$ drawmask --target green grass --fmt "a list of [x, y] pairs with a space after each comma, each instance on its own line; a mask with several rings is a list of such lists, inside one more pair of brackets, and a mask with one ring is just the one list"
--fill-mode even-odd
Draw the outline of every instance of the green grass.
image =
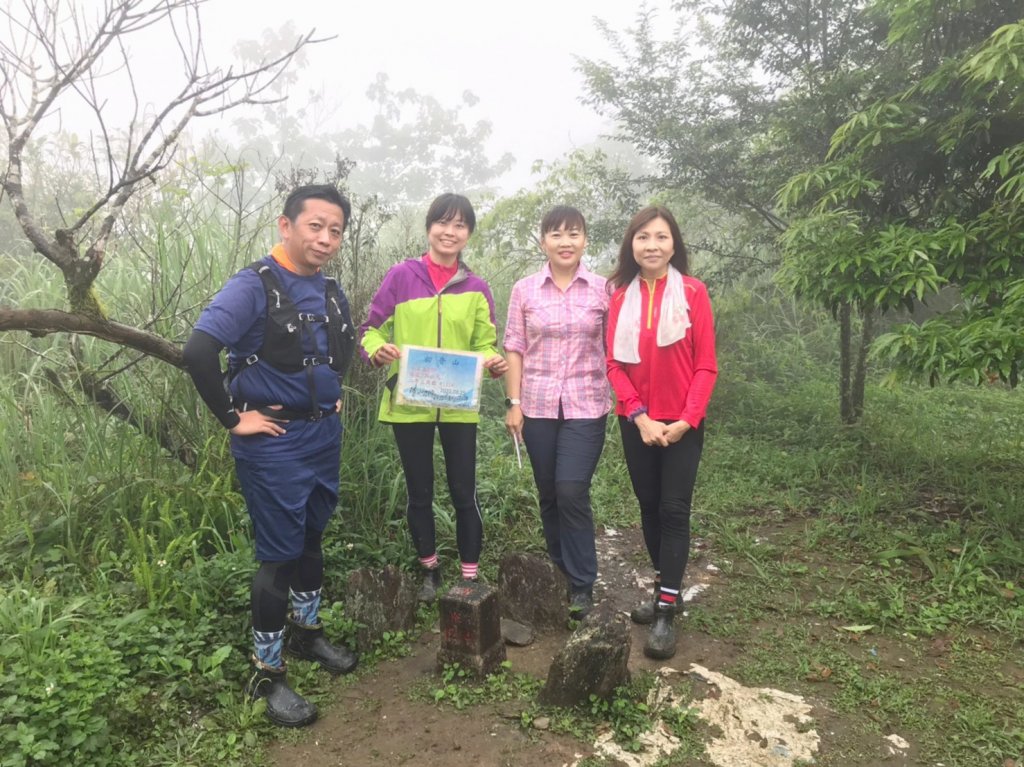
[[435, 680], [425, 680], [410, 691], [410, 699], [427, 701], [459, 710], [478, 705], [512, 701], [530, 701], [543, 685], [542, 681], [525, 674], [511, 672], [511, 662], [504, 661], [498, 671], [481, 679], [476, 677], [467, 669], [461, 667], [458, 663], [446, 664]]
[[[916, 745], [923, 759], [954, 765], [988, 765], [1024, 755], [1024, 731], [1018, 724], [1024, 700], [1019, 644], [1024, 617], [1022, 534], [1024, 524], [1024, 415], [1020, 393], [1002, 388], [867, 388], [867, 412], [861, 425], [841, 426], [836, 417], [836, 391], [825, 345], [816, 350], [794, 320], [779, 312], [789, 325], [775, 337], [744, 335], [737, 326], [758, 326], [757, 319], [730, 317], [722, 335], [733, 343], [722, 355], [722, 376], [710, 410], [707, 443], [697, 490], [695, 522], [726, 575], [718, 591], [691, 611], [691, 626], [740, 646], [739, 658], [728, 672], [747, 684], [770, 685], [802, 693], [841, 714], [847, 732], [822, 752], [821, 764], [851, 764], [875, 736], [898, 732]], [[726, 379], [732, 365], [750, 375]], [[759, 363], [767, 367], [764, 376], [753, 372]]]

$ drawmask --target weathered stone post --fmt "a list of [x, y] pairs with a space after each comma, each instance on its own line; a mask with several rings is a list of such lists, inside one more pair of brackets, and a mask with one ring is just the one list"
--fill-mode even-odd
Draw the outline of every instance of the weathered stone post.
[[501, 596], [501, 606], [505, 617], [530, 626], [538, 630], [557, 629], [562, 630], [566, 628], [568, 617], [567, 593], [568, 587], [565, 577], [547, 557], [520, 552], [510, 552], [503, 555], [499, 561], [498, 584]]
[[538, 698], [542, 704], [568, 707], [588, 703], [591, 695], [610, 700], [615, 689], [629, 682], [628, 660], [631, 646], [631, 633], [627, 619], [606, 603], [596, 607], [553, 660], [545, 685]]

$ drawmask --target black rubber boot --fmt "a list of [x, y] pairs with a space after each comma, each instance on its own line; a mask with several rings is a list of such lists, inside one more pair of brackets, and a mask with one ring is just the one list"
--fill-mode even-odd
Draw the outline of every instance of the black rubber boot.
[[291, 689], [287, 679], [286, 667], [275, 669], [255, 663], [253, 674], [247, 686], [247, 693], [253, 700], [266, 699], [266, 717], [277, 726], [298, 727], [309, 725], [317, 719], [318, 713], [316, 706]]
[[433, 568], [425, 568], [423, 582], [418, 593], [417, 598], [419, 602], [430, 603], [434, 602], [441, 587], [442, 581], [441, 571], [439, 567]]
[[285, 651], [293, 656], [318, 663], [325, 670], [335, 675], [348, 673], [356, 668], [359, 656], [343, 645], [333, 645], [325, 637], [322, 623], [315, 626], [306, 626], [289, 621], [290, 629]]
[[572, 587], [570, 594], [569, 607], [569, 618], [576, 620], [581, 621], [588, 616], [593, 609], [593, 600], [592, 587]]
[[651, 601], [645, 602], [632, 610], [630, 616], [632, 622], [642, 625], [648, 625], [652, 623], [654, 619], [654, 606], [658, 599], [660, 588], [660, 581], [655, 580], [653, 588], [653, 597]]
[[653, 622], [644, 649], [644, 653], [647, 657], [664, 660], [674, 656], [676, 649], [676, 639], [675, 628], [673, 624], [677, 610], [674, 604], [659, 602], [653, 606]]

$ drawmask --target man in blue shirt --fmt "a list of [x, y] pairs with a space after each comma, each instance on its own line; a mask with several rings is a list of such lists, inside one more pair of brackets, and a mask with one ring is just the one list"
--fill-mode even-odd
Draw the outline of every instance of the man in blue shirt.
[[[266, 698], [268, 719], [281, 726], [303, 726], [316, 720], [316, 707], [289, 687], [282, 652], [316, 662], [332, 673], [346, 673], [356, 668], [357, 656], [345, 647], [328, 642], [318, 615], [323, 580], [322, 535], [337, 503], [342, 426], [339, 415], [341, 383], [355, 343], [345, 294], [320, 269], [338, 253], [351, 210], [350, 202], [331, 185], [309, 185], [296, 188], [287, 199], [278, 226], [280, 241], [266, 257], [235, 274], [203, 311], [184, 349], [184, 361], [202, 399], [231, 435], [231, 450], [253, 527], [258, 568], [251, 587], [255, 671], [249, 689], [254, 698]], [[219, 353], [227, 347], [230, 385], [225, 388]]]

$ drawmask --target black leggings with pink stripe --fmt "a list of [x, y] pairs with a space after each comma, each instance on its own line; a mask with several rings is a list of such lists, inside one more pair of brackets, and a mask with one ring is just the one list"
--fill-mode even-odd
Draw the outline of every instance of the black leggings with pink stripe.
[[449, 489], [456, 514], [456, 538], [461, 561], [465, 563], [478, 563], [482, 547], [483, 523], [476, 497], [475, 473], [477, 424], [473, 423], [431, 423], [392, 423], [395, 437], [405, 476], [408, 497], [407, 516], [411, 534], [418, 557], [425, 559], [436, 553], [435, 522], [433, 512], [433, 490], [434, 476], [433, 447], [435, 426], [440, 437]]

